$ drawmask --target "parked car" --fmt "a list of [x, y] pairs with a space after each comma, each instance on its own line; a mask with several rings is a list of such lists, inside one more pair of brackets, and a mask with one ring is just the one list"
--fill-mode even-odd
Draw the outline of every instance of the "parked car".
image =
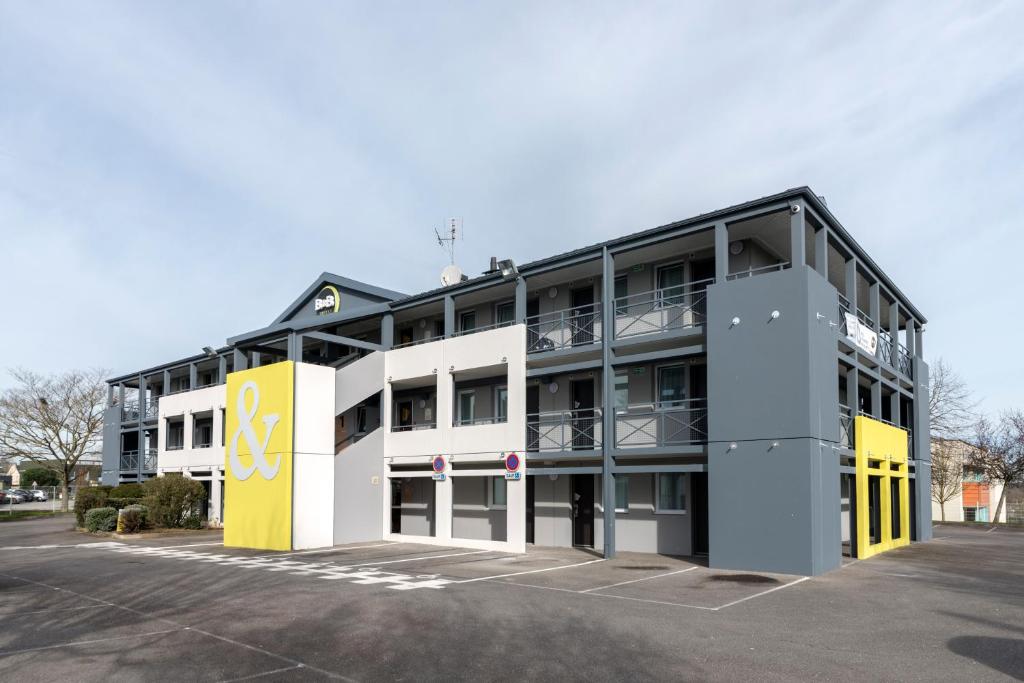
[[32, 496], [32, 500], [38, 502], [48, 502], [48, 497], [45, 491], [39, 489], [35, 489], [30, 492]]
[[11, 489], [9, 493], [20, 497], [22, 499], [18, 502], [28, 502], [32, 500], [32, 496], [31, 492], [23, 489]]
[[2, 504], [6, 502], [6, 496], [5, 492], [1, 491], [0, 492], [0, 504]]
[[24, 498], [19, 494], [11, 490], [5, 492], [4, 500], [4, 504], [19, 504], [24, 502]]

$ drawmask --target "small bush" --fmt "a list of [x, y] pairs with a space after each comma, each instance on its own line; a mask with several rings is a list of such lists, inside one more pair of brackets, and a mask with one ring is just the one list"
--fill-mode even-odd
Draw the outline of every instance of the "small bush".
[[125, 483], [112, 488], [108, 494], [108, 498], [127, 499], [141, 499], [144, 495], [143, 486], [138, 483]]
[[117, 523], [117, 511], [109, 507], [99, 507], [91, 509], [85, 513], [85, 529], [91, 532], [102, 531], [112, 531], [116, 529]]
[[109, 487], [90, 487], [80, 489], [75, 497], [74, 510], [76, 516], [76, 520], [79, 527], [85, 526], [85, 516], [89, 510], [106, 506], [107, 502]]
[[170, 528], [184, 528], [185, 521], [191, 517], [198, 517], [206, 496], [205, 490], [200, 482], [178, 475], [170, 474], [149, 479], [142, 485], [145, 493], [144, 502], [149, 511], [150, 522], [155, 525]]
[[135, 533], [146, 528], [148, 511], [146, 507], [142, 505], [129, 505], [121, 510], [119, 519], [120, 525], [120, 531], [124, 533]]

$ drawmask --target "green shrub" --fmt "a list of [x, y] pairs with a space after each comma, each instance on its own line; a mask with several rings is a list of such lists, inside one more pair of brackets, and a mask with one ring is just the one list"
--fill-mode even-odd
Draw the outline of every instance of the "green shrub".
[[106, 506], [107, 502], [109, 487], [89, 487], [80, 489], [75, 497], [74, 510], [76, 516], [76, 520], [79, 527], [85, 526], [85, 517], [87, 512], [92, 509]]
[[184, 518], [182, 527], [188, 529], [201, 529], [203, 526], [203, 521], [201, 517], [195, 513]]
[[205, 490], [200, 482], [176, 474], [169, 474], [151, 479], [143, 484], [145, 505], [149, 510], [149, 520], [153, 525], [171, 528], [183, 528], [187, 519], [194, 516], [198, 517], [206, 496]]
[[117, 511], [109, 507], [98, 507], [88, 510], [85, 514], [85, 526], [86, 530], [91, 532], [102, 531], [114, 531], [117, 525]]
[[109, 497], [106, 502], [107, 506], [112, 507], [118, 510], [122, 509], [131, 505], [137, 505], [142, 504], [144, 498], [140, 497], [126, 498], [121, 498]]
[[127, 499], [141, 499], [144, 495], [143, 486], [138, 483], [125, 483], [112, 488], [108, 494], [108, 498]]
[[121, 510], [119, 519], [120, 525], [120, 531], [124, 533], [135, 533], [147, 527], [148, 509], [143, 505], [129, 505]]

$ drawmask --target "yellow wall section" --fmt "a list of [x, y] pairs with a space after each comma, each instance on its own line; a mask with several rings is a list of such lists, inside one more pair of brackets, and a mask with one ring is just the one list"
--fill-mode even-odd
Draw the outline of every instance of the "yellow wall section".
[[[856, 479], [856, 526], [857, 558], [865, 558], [893, 548], [909, 544], [910, 526], [908, 453], [907, 431], [865, 416], [857, 416], [854, 421], [855, 429]], [[873, 544], [870, 532], [869, 476], [880, 476], [879, 500], [880, 542]], [[893, 536], [891, 489], [892, 479], [898, 480], [899, 502], [899, 536]]]
[[294, 362], [286, 361], [227, 375], [225, 426], [225, 513], [224, 546], [274, 550], [290, 550], [292, 541], [292, 476], [294, 385]]

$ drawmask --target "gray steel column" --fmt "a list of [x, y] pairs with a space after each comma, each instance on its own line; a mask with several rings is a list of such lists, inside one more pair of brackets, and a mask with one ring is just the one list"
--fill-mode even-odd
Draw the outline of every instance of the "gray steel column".
[[455, 308], [454, 297], [450, 294], [445, 296], [444, 301], [444, 334], [445, 338], [451, 338], [454, 336], [455, 328]]
[[[616, 506], [615, 495], [616, 487], [612, 470], [614, 463], [613, 452], [615, 445], [614, 377], [612, 367], [612, 334], [602, 334], [602, 419], [603, 426], [602, 447], [603, 457], [602, 480], [603, 533], [604, 537], [604, 558], [611, 558], [615, 556], [615, 512]], [[603, 329], [613, 329], [614, 317], [614, 281], [615, 277], [614, 258], [605, 246], [602, 251], [602, 315], [605, 322]]]
[[881, 400], [881, 381], [876, 379], [871, 382], [871, 416], [877, 419], [882, 419]]
[[851, 408], [854, 417], [859, 413], [859, 373], [856, 367], [852, 367], [847, 370], [846, 395], [845, 400], [847, 405]]
[[381, 323], [381, 344], [384, 350], [390, 350], [394, 345], [394, 317], [393, 313], [386, 313], [382, 316]]
[[525, 278], [520, 275], [515, 284], [514, 322], [517, 324], [525, 322], [527, 311], [527, 288]]
[[729, 256], [728, 229], [726, 223], [716, 223], [714, 230], [714, 244], [715, 264], [716, 282], [721, 283], [725, 282], [727, 278], [729, 267]]
[[122, 416], [120, 420], [123, 422], [123, 412], [125, 401], [125, 386], [123, 382], [118, 383], [118, 395], [119, 405], [122, 410]]
[[107, 384], [107, 400], [106, 405], [109, 409], [113, 404], [114, 398], [114, 384]]
[[828, 279], [828, 231], [825, 226], [815, 232], [815, 270], [824, 277]]
[[237, 348], [233, 348], [233, 372], [244, 370], [248, 368], [247, 360], [245, 352]]
[[257, 368], [261, 366], [262, 354], [258, 351], [252, 351], [252, 367]]
[[227, 360], [226, 356], [221, 355], [218, 359], [218, 384], [222, 384], [226, 383], [227, 365]]
[[287, 353], [287, 360], [298, 362], [301, 362], [301, 347], [298, 343], [299, 337], [294, 331], [288, 333], [286, 345]]
[[790, 231], [791, 253], [791, 267], [796, 268], [806, 265], [805, 226], [805, 212], [802, 200], [797, 200], [790, 203]]
[[869, 289], [869, 307], [868, 314], [873, 322], [874, 330], [877, 334], [880, 330], [880, 289], [877, 281], [870, 284]]
[[138, 425], [137, 450], [138, 454], [137, 463], [137, 471], [138, 479], [141, 481], [146, 446], [144, 443], [144, 418], [146, 410], [146, 379], [141, 373], [138, 377], [139, 386], [138, 395]]
[[171, 386], [170, 371], [165, 369], [162, 374], [162, 384], [163, 382], [162, 393], [167, 395], [171, 390]]
[[919, 358], [923, 358], [923, 327], [915, 323], [915, 355]]
[[907, 426], [902, 424], [900, 405], [900, 391], [893, 391], [890, 396], [890, 407], [891, 421], [898, 426]]
[[893, 354], [894, 365], [897, 365], [896, 361], [898, 349], [897, 346], [899, 342], [899, 311], [900, 307], [897, 301], [895, 301], [895, 297], [890, 297], [894, 300], [890, 306], [889, 317], [888, 330], [892, 338], [894, 346], [894, 356]]
[[915, 461], [915, 478], [911, 483], [915, 488], [915, 539], [921, 542], [932, 539], [931, 498], [931, 466], [929, 410], [929, 367], [921, 358], [917, 357], [913, 359], [914, 393], [913, 410], [913, 457]]
[[846, 262], [845, 267], [845, 296], [849, 303], [851, 313], [857, 315], [858, 310], [857, 295], [857, 263], [855, 258], [851, 256]]
[[197, 372], [197, 364], [193, 362], [189, 364], [189, 390], [193, 390], [197, 388], [198, 381]]

